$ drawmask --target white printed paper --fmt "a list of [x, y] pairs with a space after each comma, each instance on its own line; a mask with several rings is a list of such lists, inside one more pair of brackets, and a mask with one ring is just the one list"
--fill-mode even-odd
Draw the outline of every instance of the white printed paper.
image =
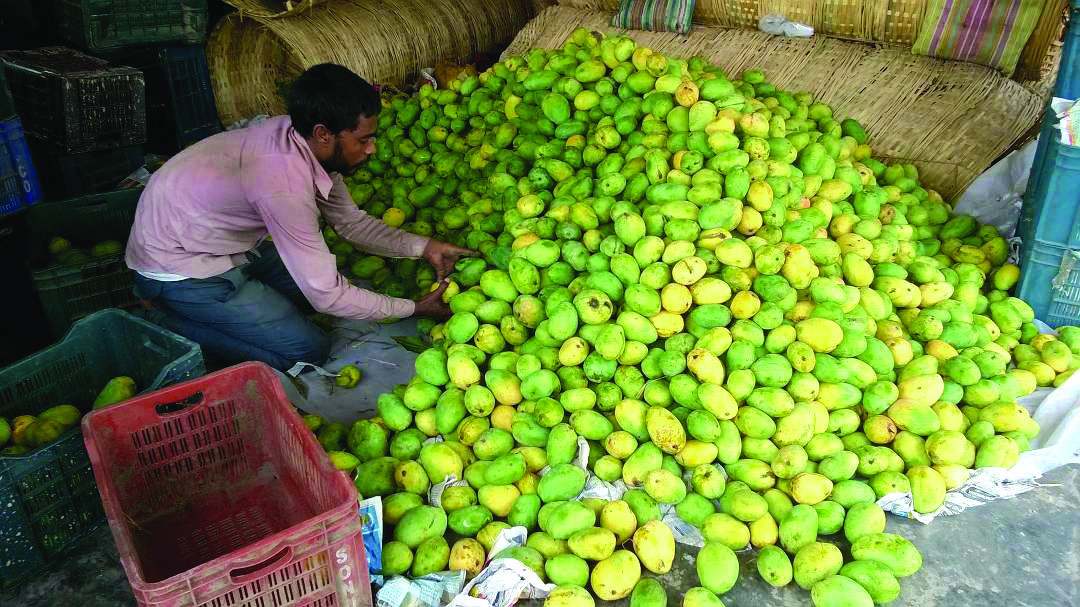
[[378, 607], [440, 607], [448, 603], [461, 592], [465, 582], [465, 570], [435, 573], [413, 579], [397, 576], [392, 578], [377, 592], [376, 601]]

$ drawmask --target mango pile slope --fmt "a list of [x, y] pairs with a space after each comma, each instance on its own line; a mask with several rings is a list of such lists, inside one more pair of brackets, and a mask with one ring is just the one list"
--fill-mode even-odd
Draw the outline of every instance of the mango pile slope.
[[[547, 603], [574, 607], [631, 596], [636, 606], [664, 605], [663, 590], [641, 573], [670, 571], [677, 545], [659, 510], [667, 504], [706, 539], [696, 561], [701, 584], [685, 594], [684, 606], [719, 605], [740, 574], [735, 550], [757, 549], [757, 572], [771, 585], [798, 584], [817, 606], [865, 606], [892, 601], [901, 593], [899, 579], [919, 571], [923, 557], [910, 541], [885, 531], [885, 514], [874, 501], [887, 493], [911, 491], [917, 512], [931, 512], [978, 467], [1011, 467], [1040, 429], [1016, 398], [1064, 381], [1080, 363], [1080, 328], [1062, 327], [1057, 335], [1038, 335], [1031, 307], [1009, 294], [1019, 273], [996, 229], [954, 212], [936, 192], [921, 187], [914, 166], [877, 162], [862, 127], [806, 94], [780, 91], [758, 70], [730, 76], [701, 60], [667, 58], [627, 39], [577, 31], [561, 49], [507, 58], [486, 72], [416, 96], [387, 98], [375, 157], [348, 184], [358, 204], [393, 225], [467, 246], [483, 255], [460, 261], [447, 297], [454, 316], [429, 331], [435, 344], [417, 357], [415, 379], [378, 398], [377, 418], [320, 428], [319, 436], [367, 497], [383, 496], [387, 532], [382, 573], [418, 576], [451, 568], [477, 573], [500, 530], [519, 525], [529, 529], [528, 543], [505, 551], [557, 586]], [[425, 291], [435, 278], [429, 268], [355, 256], [327, 230], [343, 264], [399, 293]], [[578, 499], [593, 478], [628, 487], [620, 500]], [[460, 479], [430, 504], [429, 487]], [[582, 439], [589, 449], [584, 462], [576, 460]]]

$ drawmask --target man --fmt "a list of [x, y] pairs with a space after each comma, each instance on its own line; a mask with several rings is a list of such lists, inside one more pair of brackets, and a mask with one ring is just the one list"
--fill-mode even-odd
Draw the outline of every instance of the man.
[[[126, 251], [126, 263], [135, 271], [136, 291], [166, 315], [163, 324], [229, 363], [258, 359], [284, 372], [300, 361], [320, 365], [329, 357], [330, 339], [305, 316], [312, 310], [344, 318], [375, 320], [413, 316], [444, 316], [449, 310], [440, 298], [456, 259], [471, 251], [391, 228], [356, 208], [341, 178], [354, 173], [374, 150], [375, 129], [382, 102], [372, 86], [343, 66], [322, 63], [307, 70], [294, 81], [288, 96], [288, 116], [274, 117], [254, 126], [215, 135], [179, 153], [152, 176], [140, 200]], [[441, 287], [418, 301], [390, 298], [352, 286], [337, 270], [335, 257], [325, 245], [318, 221], [321, 215], [344, 240], [369, 253], [393, 257], [424, 257], [435, 267]]]

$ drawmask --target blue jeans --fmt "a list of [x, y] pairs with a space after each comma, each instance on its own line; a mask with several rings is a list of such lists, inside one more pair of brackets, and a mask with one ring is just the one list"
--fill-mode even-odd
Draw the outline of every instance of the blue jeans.
[[264, 362], [281, 371], [289, 370], [297, 361], [323, 365], [330, 354], [330, 337], [305, 317], [313, 310], [280, 259], [272, 243], [264, 243], [258, 250], [258, 255], [249, 254], [250, 263], [213, 277], [171, 282], [152, 280], [135, 273], [135, 287], [141, 297], [151, 301], [165, 316], [164, 325], [169, 329], [200, 344], [203, 350], [230, 364], [253, 360]]

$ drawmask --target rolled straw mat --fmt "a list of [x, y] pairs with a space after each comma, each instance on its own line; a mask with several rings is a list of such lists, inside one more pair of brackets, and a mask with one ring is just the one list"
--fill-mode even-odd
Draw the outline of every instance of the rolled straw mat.
[[315, 6], [325, 3], [328, 0], [225, 0], [230, 4], [248, 16], [264, 18], [279, 18], [294, 15], [310, 9]]
[[[809, 39], [789, 39], [751, 30], [697, 27], [687, 36], [659, 32], [627, 31], [638, 43], [673, 56], [687, 57], [700, 55], [735, 75], [748, 68], [762, 68], [770, 82], [789, 91], [808, 91], [831, 106], [839, 118], [852, 117], [860, 121], [870, 135], [870, 143], [879, 159], [910, 161], [919, 168], [921, 180], [947, 198], [954, 197], [1040, 119], [1044, 102], [1035, 92], [983, 66], [912, 55], [907, 49], [863, 44], [816, 36]], [[612, 31], [609, 14], [589, 12], [563, 6], [546, 9], [520, 32], [503, 56], [525, 52], [531, 48], [557, 48], [578, 26], [605, 33]]]
[[251, 8], [260, 2], [252, 0], [228, 0], [243, 10], [230, 14], [220, 21], [208, 40], [207, 53], [212, 70], [219, 115], [226, 125], [262, 113], [280, 112], [284, 106], [279, 98], [285, 84], [306, 67], [325, 62], [335, 62], [349, 67], [372, 82], [400, 87], [413, 83], [420, 69], [448, 61], [468, 64], [476, 53], [493, 50], [510, 41], [518, 30], [535, 14], [535, 3], [510, 0], [347, 0], [305, 0], [306, 9], [282, 18], [257, 17]]

